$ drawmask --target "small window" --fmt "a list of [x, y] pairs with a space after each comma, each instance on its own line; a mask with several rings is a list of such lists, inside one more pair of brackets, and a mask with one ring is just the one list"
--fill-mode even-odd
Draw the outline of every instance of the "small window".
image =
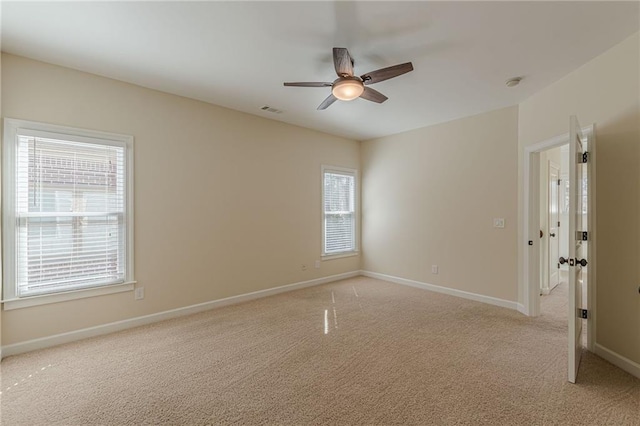
[[356, 171], [348, 169], [323, 167], [323, 256], [339, 255], [356, 252], [356, 203], [355, 199], [356, 189]]
[[6, 119], [5, 124], [4, 153], [3, 157], [4, 181], [4, 299], [9, 300], [61, 293], [98, 287], [122, 285], [133, 281], [132, 194], [132, 137], [95, 132], [37, 123]]

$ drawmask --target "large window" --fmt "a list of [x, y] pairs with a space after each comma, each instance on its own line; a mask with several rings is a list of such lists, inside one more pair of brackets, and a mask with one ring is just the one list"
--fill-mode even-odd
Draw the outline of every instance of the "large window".
[[132, 137], [94, 132], [36, 123], [6, 119], [5, 124], [4, 155], [4, 275], [4, 300], [12, 300], [108, 286], [130, 285], [133, 279], [132, 250], [132, 187], [131, 183]]
[[327, 256], [353, 253], [357, 250], [356, 243], [356, 171], [349, 169], [322, 167], [323, 181], [323, 256]]

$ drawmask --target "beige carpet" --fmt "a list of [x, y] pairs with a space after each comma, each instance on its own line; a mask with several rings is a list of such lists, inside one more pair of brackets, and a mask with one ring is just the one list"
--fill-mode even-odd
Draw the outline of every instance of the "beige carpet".
[[590, 353], [584, 355], [577, 386], [566, 383], [566, 301], [558, 291], [545, 298], [542, 318], [532, 319], [510, 310], [363, 277], [358, 277], [88, 340], [8, 358], [2, 362], [1, 420], [3, 425], [176, 424], [507, 424], [511, 425], [572, 424], [640, 425], [640, 381]]

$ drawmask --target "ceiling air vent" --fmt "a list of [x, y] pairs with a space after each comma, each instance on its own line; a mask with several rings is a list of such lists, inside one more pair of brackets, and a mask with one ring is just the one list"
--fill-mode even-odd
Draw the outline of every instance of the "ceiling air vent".
[[283, 112], [283, 111], [266, 105], [260, 108], [260, 109], [271, 113], [275, 113], [279, 114]]

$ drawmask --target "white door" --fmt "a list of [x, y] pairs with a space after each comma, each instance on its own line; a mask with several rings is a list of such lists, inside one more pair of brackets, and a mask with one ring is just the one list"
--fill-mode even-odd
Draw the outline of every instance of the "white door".
[[560, 233], [559, 232], [559, 187], [560, 183], [559, 174], [559, 167], [550, 160], [548, 174], [548, 250], [549, 258], [548, 267], [549, 275], [549, 291], [559, 284], [560, 279], [559, 246]]
[[568, 323], [569, 328], [568, 345], [569, 352], [568, 361], [568, 380], [575, 384], [582, 351], [582, 323], [581, 310], [587, 306], [583, 302], [583, 291], [586, 297], [586, 288], [589, 233], [587, 227], [589, 223], [588, 216], [589, 203], [587, 199], [589, 180], [588, 155], [585, 150], [586, 142], [582, 134], [580, 126], [575, 116], [570, 116], [570, 154], [569, 177], [570, 186], [569, 207], [569, 307]]

